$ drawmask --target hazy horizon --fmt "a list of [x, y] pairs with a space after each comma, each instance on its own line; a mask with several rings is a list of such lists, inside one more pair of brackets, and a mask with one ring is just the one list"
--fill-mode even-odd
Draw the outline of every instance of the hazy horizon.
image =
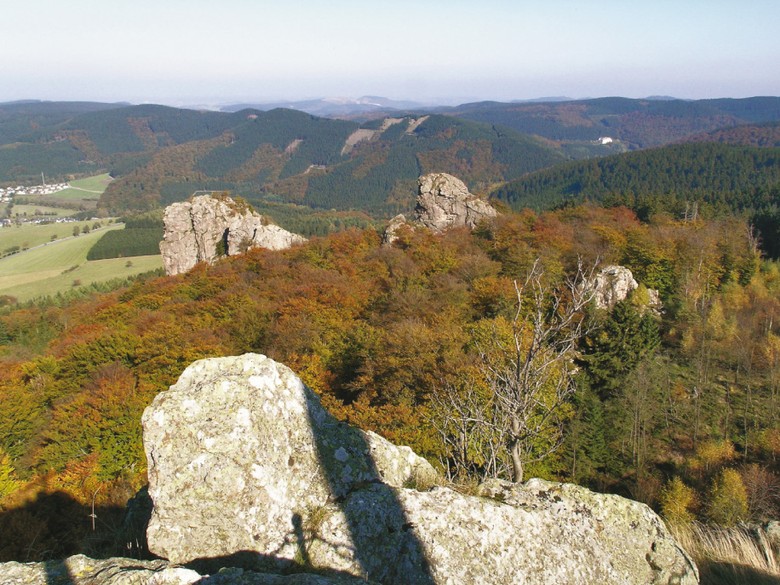
[[682, 99], [733, 98], [780, 94], [780, 37], [774, 29], [780, 18], [780, 3], [773, 0], [690, 0], [684, 3], [660, 0], [642, 5], [615, 0], [549, 0], [542, 5], [524, 0], [444, 0], [380, 2], [294, 0], [279, 6], [248, 0], [225, 0], [218, 4], [201, 0], [118, 0], [108, 7], [96, 0], [73, 0], [67, 4], [49, 0], [30, 0], [8, 6], [4, 15], [4, 53], [0, 61], [0, 102], [29, 99], [198, 105], [290, 101], [328, 97], [373, 95], [432, 104], [454, 104], [489, 99], [503, 101], [535, 99], [543, 96], [644, 98], [661, 94]]

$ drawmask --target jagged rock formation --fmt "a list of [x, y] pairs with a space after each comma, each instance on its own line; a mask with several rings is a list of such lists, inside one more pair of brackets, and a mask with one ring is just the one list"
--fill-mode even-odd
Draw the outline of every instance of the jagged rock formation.
[[[438, 233], [450, 228], [464, 226], [473, 230], [480, 221], [497, 217], [497, 212], [488, 203], [470, 193], [467, 187], [460, 179], [445, 173], [432, 173], [418, 178], [418, 195], [412, 225], [424, 227]], [[390, 223], [384, 232], [383, 241], [388, 245], [397, 239], [396, 233], [399, 227], [408, 223], [403, 215], [397, 215]]]
[[[597, 275], [590, 281], [590, 286], [593, 291], [596, 308], [610, 310], [618, 303], [626, 299], [630, 293], [637, 289], [639, 285], [628, 268], [617, 265], [608, 265], [601, 269]], [[660, 310], [661, 303], [658, 291], [653, 289], [648, 289], [647, 305], [653, 310]]]
[[484, 497], [466, 496], [442, 486], [423, 492], [409, 486], [431, 485], [433, 468], [409, 450], [334, 420], [321, 406], [315, 395], [286, 367], [258, 354], [201, 361], [192, 364], [171, 389], [158, 395], [142, 416], [154, 512], [147, 532], [150, 550], [178, 564], [204, 558], [270, 572], [309, 569], [387, 584], [483, 583], [488, 584], [625, 584], [698, 583], [696, 567], [667, 532], [662, 522], [647, 506], [615, 496], [598, 495], [580, 487], [537, 481], [517, 485], [495, 482], [484, 487]]
[[199, 262], [212, 263], [221, 256], [238, 254], [256, 246], [275, 250], [284, 249], [307, 240], [268, 222], [267, 218], [255, 212], [245, 204], [241, 204], [226, 196], [203, 195], [194, 197], [189, 201], [172, 204], [166, 208], [164, 215], [165, 232], [160, 247], [166, 274], [173, 275], [187, 272]]
[[419, 177], [419, 191], [415, 213], [415, 221], [435, 232], [440, 232], [452, 227], [466, 226], [473, 230], [480, 220], [494, 218], [498, 214], [488, 203], [471, 194], [465, 184], [454, 176], [443, 173], [434, 173]]

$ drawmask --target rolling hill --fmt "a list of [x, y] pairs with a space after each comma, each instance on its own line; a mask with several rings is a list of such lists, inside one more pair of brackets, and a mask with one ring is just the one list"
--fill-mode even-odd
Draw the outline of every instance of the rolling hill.
[[441, 110], [442, 113], [476, 121], [508, 127], [523, 133], [536, 135], [569, 144], [594, 141], [606, 136], [622, 142], [629, 150], [647, 148], [671, 143], [695, 134], [747, 124], [756, 124], [780, 120], [780, 97], [758, 97], [741, 99], [681, 100], [632, 99], [615, 97], [572, 101], [538, 103], [516, 103], [478, 102]]
[[186, 110], [162, 106], [147, 105], [98, 109], [77, 113], [67, 108], [40, 132], [0, 147], [0, 182], [35, 180], [43, 171], [49, 177], [108, 168], [115, 179], [101, 200], [101, 205], [113, 211], [147, 209], [188, 198], [195, 190], [230, 190], [249, 199], [289, 202], [322, 209], [363, 210], [382, 217], [407, 209], [414, 203], [416, 177], [423, 172], [440, 171], [455, 173], [477, 190], [565, 160], [554, 146], [510, 130], [439, 115], [418, 115], [379, 119], [364, 123], [316, 117], [302, 112], [280, 109], [267, 111], [245, 110], [233, 113]]
[[[317, 117], [300, 111], [246, 109], [235, 112], [198, 111], [154, 105], [40, 103], [0, 104], [0, 183], [35, 181], [42, 171], [49, 177], [91, 174], [107, 169], [115, 179], [99, 201], [102, 207], [115, 212], [150, 209], [189, 197], [196, 190], [229, 190], [256, 203], [288, 203], [322, 210], [363, 211], [380, 218], [411, 209], [417, 175], [438, 170], [460, 176], [476, 193], [485, 193], [508, 181], [496, 194], [514, 205], [550, 207], [569, 199], [623, 195], [676, 193], [682, 198], [724, 198], [726, 188], [744, 199], [744, 191], [772, 184], [769, 155], [681, 146], [645, 157], [571, 163], [539, 175], [532, 173], [575, 159], [586, 159], [684, 141], [774, 147], [778, 144], [777, 123], [780, 118], [780, 97], [696, 101], [607, 98], [589, 100], [514, 103], [480, 102], [431, 112], [401, 113], [364, 122]], [[742, 173], [728, 184], [705, 170], [714, 164], [757, 165], [766, 170]], [[643, 178], [624, 179], [636, 163]]]

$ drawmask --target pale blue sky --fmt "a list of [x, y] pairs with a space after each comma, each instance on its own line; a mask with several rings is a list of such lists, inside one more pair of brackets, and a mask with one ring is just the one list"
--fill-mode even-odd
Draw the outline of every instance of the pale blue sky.
[[673, 95], [681, 98], [738, 97], [780, 94], [780, 0], [515, 0], [379, 0], [290, 0], [275, 2], [240, 0], [11, 0], [3, 7], [0, 58], [0, 102], [25, 98], [199, 104], [338, 96], [380, 95], [396, 99], [456, 102], [477, 99], [509, 100], [564, 95], [573, 97]]

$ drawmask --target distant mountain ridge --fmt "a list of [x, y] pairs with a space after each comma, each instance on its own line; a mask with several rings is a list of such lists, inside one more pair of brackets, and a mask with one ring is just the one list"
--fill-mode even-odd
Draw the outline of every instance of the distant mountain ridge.
[[614, 97], [555, 102], [523, 103], [480, 102], [439, 109], [439, 113], [507, 127], [523, 133], [532, 134], [556, 141], [593, 141], [605, 136], [622, 141], [630, 150], [659, 146], [680, 140], [691, 135], [735, 126], [776, 121], [780, 120], [780, 97], [759, 97], [740, 99], [713, 99], [692, 101], [661, 98], [634, 99]]
[[228, 112], [235, 112], [247, 109], [255, 109], [261, 111], [267, 111], [279, 108], [298, 110], [309, 114], [326, 117], [349, 117], [364, 114], [373, 114], [379, 112], [390, 112], [402, 110], [418, 110], [429, 108], [430, 105], [408, 100], [394, 100], [378, 96], [364, 96], [356, 99], [348, 98], [322, 98], [307, 100], [294, 100], [282, 101], [241, 103], [222, 106], [219, 111]]
[[[416, 192], [416, 179], [421, 174], [443, 169], [460, 176], [472, 185], [482, 188], [564, 160], [558, 151], [536, 139], [463, 120], [434, 115], [385, 118], [365, 123], [320, 118], [292, 110], [277, 109], [266, 112], [246, 110], [232, 114], [219, 114], [222, 125], [211, 136], [158, 148], [141, 156], [132, 155], [125, 159], [137, 162], [135, 167], [116, 173], [118, 177], [104, 196], [104, 204], [115, 209], [152, 206], [186, 199], [196, 189], [218, 190], [227, 189], [248, 198], [259, 197], [287, 201], [325, 209], [360, 209], [384, 216], [411, 209]], [[162, 136], [173, 138], [171, 134], [157, 133], [153, 135], [159, 144]], [[136, 136], [130, 142], [136, 145], [140, 139]]]

